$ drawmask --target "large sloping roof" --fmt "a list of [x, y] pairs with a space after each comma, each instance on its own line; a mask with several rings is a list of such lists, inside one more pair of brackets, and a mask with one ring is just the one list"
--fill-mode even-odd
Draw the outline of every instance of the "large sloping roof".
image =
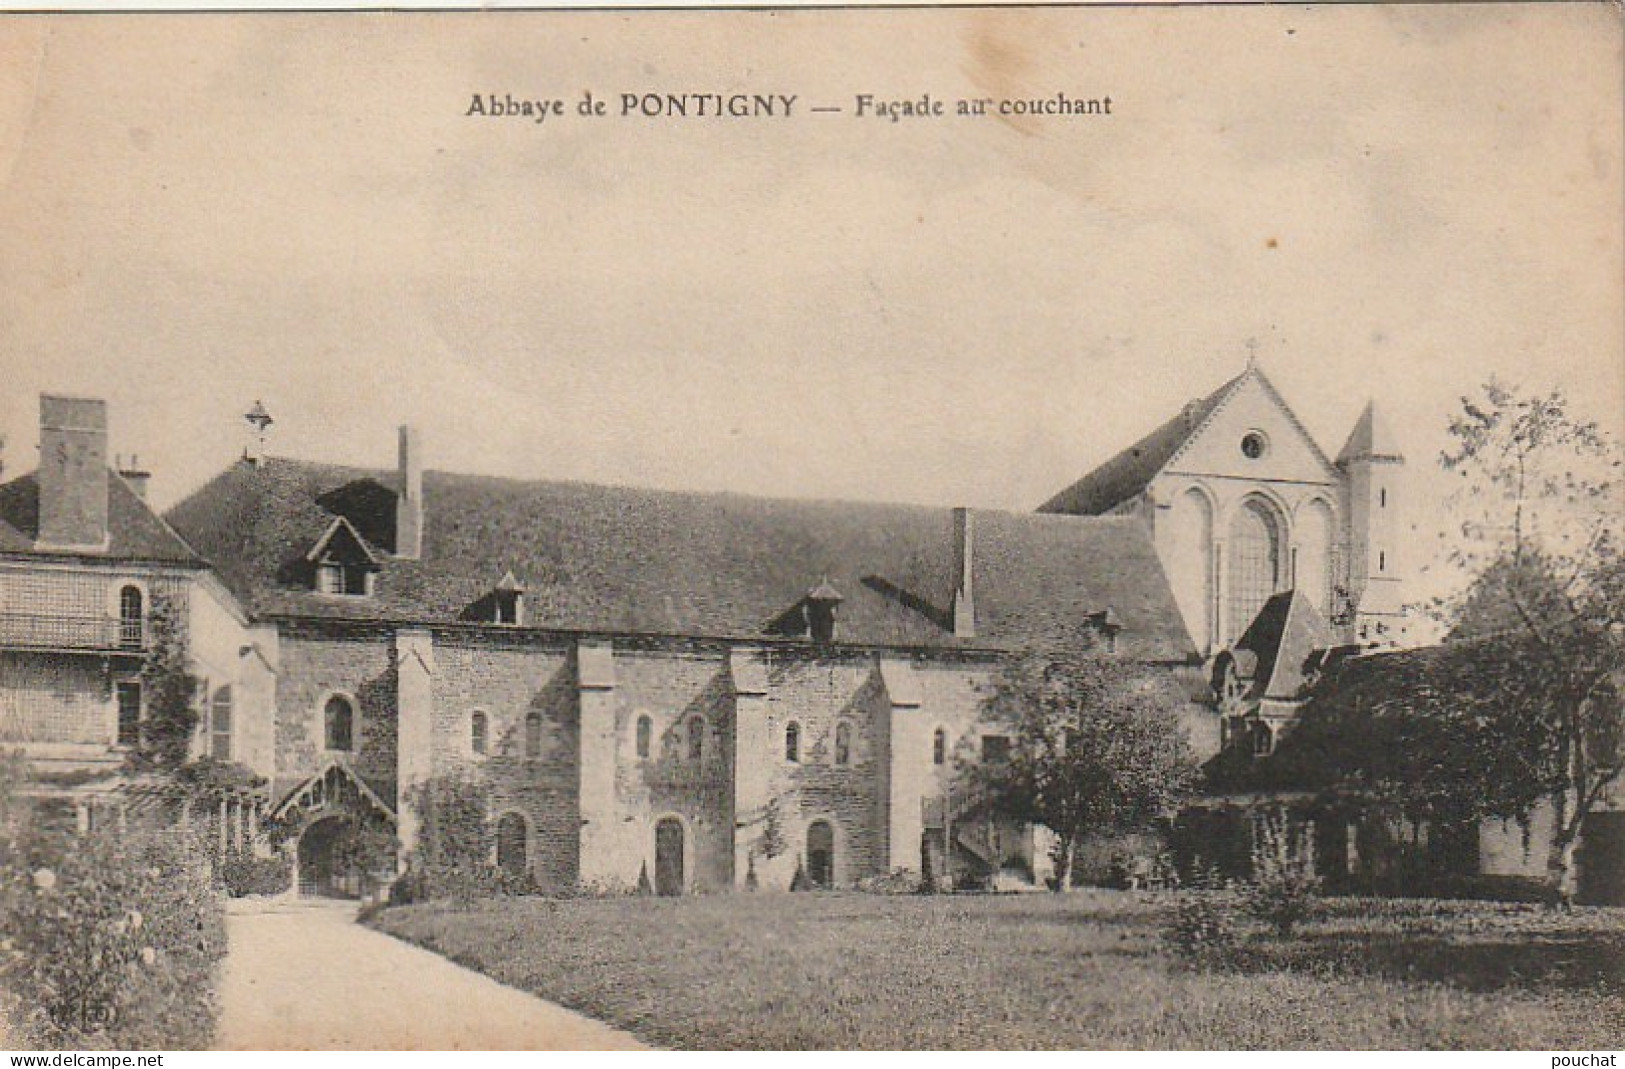
[[258, 465], [238, 462], [168, 513], [171, 523], [212, 563], [223, 580], [254, 614], [439, 623], [467, 620], [510, 571], [525, 591], [527, 625], [568, 630], [720, 637], [769, 637], [780, 631], [809, 591], [826, 579], [840, 592], [839, 641], [875, 645], [1014, 646], [1075, 629], [1088, 614], [1111, 608], [1123, 626], [1118, 645], [1127, 655], [1184, 660], [1194, 654], [1146, 527], [1137, 519], [975, 512], [973, 553], [977, 639], [952, 636], [953, 530], [951, 510], [898, 505], [765, 499], [426, 472], [424, 477], [425, 537], [420, 561], [384, 554], [372, 597], [342, 597], [311, 593], [306, 553], [341, 514], [374, 549], [394, 550], [395, 474], [273, 458]]
[[[197, 554], [110, 468], [108, 472], [108, 546], [106, 551], [90, 554], [73, 551], [72, 555], [111, 559], [197, 565], [202, 563]], [[41, 554], [60, 557], [64, 551], [35, 549], [39, 526], [39, 486], [36, 476], [31, 473], [0, 485], [0, 552], [14, 554]]]
[[1301, 592], [1289, 591], [1271, 596], [1236, 644], [1237, 651], [1252, 654], [1256, 661], [1254, 696], [1287, 702], [1304, 697], [1312, 671], [1333, 644], [1331, 632], [1323, 617]]
[[1153, 479], [1208, 419], [1227, 396], [1247, 376], [1245, 371], [1205, 397], [1191, 401], [1175, 416], [1040, 506], [1039, 512], [1081, 515], [1098, 515], [1108, 512], [1143, 492]]

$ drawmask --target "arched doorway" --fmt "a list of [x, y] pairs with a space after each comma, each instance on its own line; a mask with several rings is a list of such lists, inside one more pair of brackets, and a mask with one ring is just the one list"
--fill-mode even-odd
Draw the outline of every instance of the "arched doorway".
[[818, 820], [809, 825], [807, 836], [807, 877], [813, 887], [825, 889], [834, 887], [834, 837], [832, 827], [828, 821]]
[[671, 896], [683, 894], [685, 885], [685, 857], [684, 830], [681, 821], [673, 817], [666, 817], [657, 822], [655, 837], [655, 890], [658, 895]]
[[499, 818], [496, 831], [496, 859], [499, 868], [506, 877], [521, 880], [528, 873], [528, 830], [524, 817], [517, 813], [507, 812]]
[[348, 817], [336, 815], [322, 818], [310, 824], [300, 835], [297, 845], [298, 890], [301, 895], [337, 898], [357, 898], [361, 896], [364, 874], [344, 845], [350, 837], [352, 822]]

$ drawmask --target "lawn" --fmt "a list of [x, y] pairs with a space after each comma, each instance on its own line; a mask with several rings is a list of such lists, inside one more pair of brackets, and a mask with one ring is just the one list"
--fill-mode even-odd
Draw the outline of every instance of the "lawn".
[[421, 905], [386, 910], [370, 923], [508, 983], [627, 1029], [653, 1044], [677, 1048], [764, 1049], [1080, 1048], [1287, 1049], [1615, 1049], [1625, 1034], [1625, 910], [1582, 909], [1563, 916], [1533, 906], [1416, 902], [1333, 902], [1327, 914], [1287, 942], [1255, 931], [1237, 971], [1189, 971], [1160, 943], [1171, 897], [1102, 891], [1066, 895], [899, 897], [835, 893], [587, 900], [506, 899], [464, 907]]

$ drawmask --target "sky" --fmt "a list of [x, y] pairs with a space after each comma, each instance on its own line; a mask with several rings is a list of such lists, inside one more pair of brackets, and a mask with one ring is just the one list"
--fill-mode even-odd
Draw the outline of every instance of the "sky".
[[[1335, 455], [1367, 399], [1375, 399], [1407, 449], [1422, 537], [1447, 486], [1435, 463], [1457, 398], [1492, 374], [1536, 390], [1560, 386], [1612, 431], [1625, 424], [1625, 285], [1621, 19], [1607, 4], [907, 11], [0, 16], [0, 423], [8, 474], [33, 468], [40, 391], [105, 397], [115, 452], [140, 455], [160, 507], [174, 503], [241, 454], [244, 412], [258, 398], [273, 414], [271, 453], [392, 467], [397, 424], [420, 427], [433, 469], [662, 487], [1028, 510], [1257, 358], [1328, 454]], [[889, 99], [1111, 97], [1111, 116], [876, 120], [852, 115], [858, 93]], [[791, 119], [624, 119], [613, 114], [625, 92], [789, 93], [798, 99]], [[473, 94], [577, 100], [591, 89], [612, 114], [534, 121], [466, 115]]]

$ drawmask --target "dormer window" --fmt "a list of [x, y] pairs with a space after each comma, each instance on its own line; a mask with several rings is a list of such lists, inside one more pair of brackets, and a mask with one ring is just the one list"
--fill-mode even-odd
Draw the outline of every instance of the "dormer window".
[[521, 625], [524, 621], [524, 590], [510, 570], [503, 577], [493, 592], [493, 623], [510, 625]]
[[1095, 634], [1101, 650], [1107, 654], [1117, 653], [1118, 637], [1122, 629], [1121, 623], [1112, 609], [1108, 607], [1103, 611], [1092, 613], [1088, 616], [1089, 623]]
[[374, 591], [374, 582], [381, 563], [377, 556], [346, 519], [340, 517], [335, 520], [306, 556], [313, 568], [313, 589], [318, 593], [337, 596], [370, 596]]
[[317, 591], [324, 594], [355, 596], [366, 596], [372, 594], [372, 571], [361, 566], [331, 559], [325, 559], [317, 563]]
[[814, 643], [826, 644], [834, 641], [836, 633], [836, 611], [843, 597], [826, 578], [807, 594], [804, 603], [809, 637]]

